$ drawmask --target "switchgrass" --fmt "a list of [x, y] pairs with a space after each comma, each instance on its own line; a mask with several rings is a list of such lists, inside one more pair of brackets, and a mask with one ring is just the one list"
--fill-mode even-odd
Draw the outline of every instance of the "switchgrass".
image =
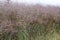
[[[20, 19], [19, 17], [17, 17], [17, 15], [13, 13], [13, 14], [11, 14], [8, 16], [9, 20], [11, 20], [11, 23], [15, 25], [12, 26], [13, 27], [13, 30], [12, 31], [10, 29], [8, 31], [4, 32], [5, 31], [5, 29], [2, 29], [2, 31], [0, 32], [0, 40], [60, 40], [60, 23], [55, 21], [54, 18], [51, 16], [50, 17], [40, 17], [43, 20], [43, 23], [40, 23], [41, 21], [39, 22], [38, 19], [37, 20], [34, 20], [32, 22], [30, 22], [26, 20], [22, 20], [22, 19]], [[17, 32], [14, 32], [14, 30], [17, 30]], [[44, 21], [46, 21], [45, 24]], [[15, 26], [13, 27], [13, 26]], [[14, 28], [15, 27], [15, 29]], [[10, 30], [10, 31], [9, 31]]]

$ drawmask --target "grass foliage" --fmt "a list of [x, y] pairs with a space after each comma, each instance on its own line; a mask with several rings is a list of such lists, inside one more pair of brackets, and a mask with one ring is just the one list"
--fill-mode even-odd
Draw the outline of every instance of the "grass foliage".
[[[0, 40], [60, 40], [60, 22], [56, 22], [53, 17], [49, 17], [48, 18], [46, 17], [44, 18], [44, 17], [39, 17], [39, 18], [42, 18], [43, 22], [46, 21], [45, 24], [44, 23], [41, 24], [38, 20], [38, 19], [34, 21], [34, 20], [32, 22], [26, 21], [26, 20], [22, 20], [22, 19], [20, 19], [20, 17], [17, 17], [17, 15], [13, 13], [13, 14], [10, 14], [8, 17], [9, 20], [11, 20], [11, 23], [14, 25], [12, 27], [15, 29], [11, 31], [8, 30], [8, 31], [5, 31], [5, 29], [0, 29]], [[1, 24], [2, 20], [1, 16], [0, 16], [0, 24]], [[17, 30], [17, 32], [14, 31], [14, 30]], [[1, 25], [0, 25], [0, 28], [1, 28]], [[0, 15], [2, 15], [1, 13]], [[10, 26], [11, 27], [11, 26]], [[14, 32], [13, 31], [14, 31]]]

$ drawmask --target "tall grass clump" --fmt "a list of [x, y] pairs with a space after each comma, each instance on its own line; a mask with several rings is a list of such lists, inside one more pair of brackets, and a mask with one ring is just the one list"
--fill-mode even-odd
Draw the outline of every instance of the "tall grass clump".
[[[2, 23], [0, 27], [2, 28], [1, 30], [2, 30], [0, 35], [1, 37], [0, 38], [1, 38], [1, 40], [18, 40], [18, 36], [17, 35], [18, 34], [17, 32], [18, 32], [17, 29], [19, 29], [17, 28], [17, 17], [16, 14], [14, 12], [11, 12], [9, 15], [6, 14], [6, 16], [3, 14], [4, 15], [4, 20], [3, 20], [4, 22], [2, 22], [3, 24]], [[6, 23], [4, 23], [6, 21]], [[2, 17], [0, 19], [1, 19]], [[6, 17], [6, 18], [5, 17]]]
[[44, 33], [44, 28], [41, 24], [40, 25], [38, 21], [31, 21], [33, 22], [29, 22], [26, 28], [27, 32], [28, 35], [27, 35], [29, 39], [30, 40], [42, 40], [42, 39], [44, 36], [43, 37]]
[[[1, 40], [60, 40], [59, 36], [60, 37], [60, 23], [58, 22], [54, 19], [54, 16], [50, 15], [49, 16], [44, 16], [43, 15], [38, 19], [37, 20], [32, 20], [32, 22], [26, 20], [21, 19], [20, 16], [17, 16], [17, 14], [14, 13], [14, 12], [12, 12], [13, 13], [8, 16], [8, 20], [11, 20], [11, 24], [14, 24], [12, 25], [12, 30], [8, 31], [5, 32], [3, 31], [1, 35], [0, 38], [3, 38]], [[40, 21], [39, 19], [41, 19]], [[41, 21], [41, 20], [43, 20]]]
[[4, 2], [0, 1], [0, 40], [60, 40], [60, 7], [52, 6], [43, 6], [39, 4], [35, 5], [25, 5], [24, 3], [22, 4], [13, 2], [10, 0], [5, 0], [3, 1]]

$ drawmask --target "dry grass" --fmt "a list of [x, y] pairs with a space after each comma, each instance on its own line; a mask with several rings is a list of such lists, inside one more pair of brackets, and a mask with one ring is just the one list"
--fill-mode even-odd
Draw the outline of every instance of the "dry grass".
[[[1, 13], [0, 14], [0, 40], [60, 40], [60, 15], [56, 15], [56, 14], [53, 15], [49, 13], [43, 13], [45, 12], [41, 13], [43, 12], [38, 12], [37, 9], [29, 9], [34, 11], [29, 11], [29, 13], [27, 9], [26, 13], [26, 15], [24, 11], [22, 12], [23, 14], [20, 13], [19, 15], [16, 11], [13, 11], [9, 10], [8, 13], [10, 14], [5, 13], [7, 14]], [[36, 13], [36, 11], [37, 11], [37, 12]], [[30, 15], [30, 13], [31, 13], [31, 14]], [[35, 13], [35, 14], [34, 15], [34, 13]]]

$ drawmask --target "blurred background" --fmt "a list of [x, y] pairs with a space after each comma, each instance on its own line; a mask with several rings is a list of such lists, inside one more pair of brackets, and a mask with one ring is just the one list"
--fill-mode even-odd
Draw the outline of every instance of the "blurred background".
[[0, 40], [60, 40], [60, 0], [0, 0]]

